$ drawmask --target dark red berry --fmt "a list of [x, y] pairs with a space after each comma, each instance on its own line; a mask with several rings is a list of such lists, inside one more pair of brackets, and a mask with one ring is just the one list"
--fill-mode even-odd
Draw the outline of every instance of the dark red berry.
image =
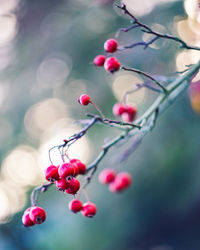
[[78, 101], [81, 105], [85, 105], [84, 106], [89, 104], [90, 102], [90, 96], [86, 95], [88, 94], [84, 94], [79, 97]]
[[71, 200], [69, 204], [69, 208], [72, 212], [77, 213], [77, 212], [81, 211], [82, 207], [82, 204], [80, 200], [76, 199], [75, 200]]
[[44, 222], [46, 218], [46, 213], [44, 209], [40, 207], [36, 206], [34, 208], [33, 206], [30, 210], [30, 219], [36, 224], [40, 224]]
[[109, 39], [104, 43], [104, 47], [105, 51], [110, 52], [108, 53], [112, 53], [116, 51], [118, 47], [118, 44], [116, 40], [114, 39]]
[[61, 180], [56, 181], [56, 185], [58, 190], [62, 191], [66, 190], [69, 186], [69, 182], [64, 178], [59, 179]]
[[50, 166], [46, 168], [45, 173], [45, 177], [47, 181], [53, 182], [59, 179], [58, 168], [57, 166], [51, 165]]
[[106, 59], [107, 58], [103, 55], [99, 55], [95, 57], [93, 61], [94, 65], [100, 67], [102, 67], [103, 66]]
[[110, 57], [108, 58], [107, 58], [104, 64], [104, 66], [105, 70], [111, 73], [115, 73], [114, 72], [119, 70], [121, 65], [120, 66], [120, 62], [114, 57]]
[[83, 216], [91, 218], [96, 214], [97, 210], [96, 205], [94, 203], [88, 202], [84, 204], [82, 209], [81, 211], [82, 215], [85, 215]]
[[73, 159], [71, 160], [70, 161], [70, 162], [73, 166], [78, 168], [78, 174], [84, 175], [86, 172], [86, 165], [79, 160], [77, 159]]
[[64, 191], [67, 192], [69, 194], [76, 194], [77, 192], [80, 188], [80, 183], [76, 178], [72, 178], [69, 182], [69, 188], [68, 188]]
[[59, 176], [62, 178], [66, 178], [68, 176], [73, 176], [75, 175], [75, 171], [76, 171], [73, 166], [69, 163], [63, 163], [63, 164], [59, 166], [58, 171]]
[[22, 217], [22, 221], [23, 225], [27, 227], [35, 225], [35, 224], [30, 218], [30, 212], [31, 208], [27, 208], [24, 212], [23, 216]]
[[114, 181], [115, 179], [116, 172], [112, 169], [106, 168], [108, 169], [105, 169], [100, 173], [99, 178], [99, 182], [103, 184], [108, 184]]

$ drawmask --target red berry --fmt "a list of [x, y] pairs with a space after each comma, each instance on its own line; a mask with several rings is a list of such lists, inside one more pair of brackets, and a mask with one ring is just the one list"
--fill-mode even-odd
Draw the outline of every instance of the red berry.
[[107, 58], [104, 64], [104, 66], [105, 70], [111, 73], [112, 73], [119, 70], [120, 66], [120, 62], [114, 57], [110, 57], [108, 58]]
[[27, 208], [24, 212], [23, 216], [22, 217], [22, 221], [23, 225], [27, 227], [35, 225], [35, 224], [30, 218], [30, 212], [31, 208]]
[[105, 51], [110, 52], [108, 53], [112, 53], [116, 51], [118, 46], [118, 44], [116, 40], [114, 39], [109, 39], [104, 43], [104, 47]]
[[84, 204], [82, 209], [81, 211], [82, 215], [85, 215], [83, 216], [91, 218], [96, 214], [97, 210], [96, 205], [93, 203], [88, 202]]
[[59, 166], [58, 171], [59, 176], [62, 178], [66, 178], [68, 176], [74, 176], [76, 171], [74, 167], [69, 163], [63, 163], [63, 164]]
[[69, 186], [69, 182], [67, 181], [65, 180], [67, 179], [61, 178], [60, 180], [56, 181], [56, 185], [58, 190], [62, 191], [66, 190]]
[[30, 211], [30, 219], [36, 224], [40, 224], [44, 222], [46, 218], [46, 213], [44, 209], [40, 207], [36, 206], [34, 207], [32, 207]]
[[77, 213], [77, 212], [81, 211], [82, 207], [82, 204], [80, 200], [76, 199], [75, 200], [71, 200], [69, 204], [69, 208], [72, 212]]
[[106, 168], [108, 169], [105, 169], [100, 173], [99, 178], [99, 182], [103, 184], [108, 184], [114, 181], [115, 180], [115, 176], [116, 174], [114, 170], [112, 169]]
[[124, 107], [125, 110], [124, 111], [121, 117], [122, 117], [122, 120], [126, 122], [133, 122], [131, 121], [135, 120], [137, 113], [137, 108], [133, 106], [128, 106], [128, 105]]
[[106, 59], [107, 58], [103, 55], [99, 55], [95, 57], [93, 61], [94, 65], [99, 66], [99, 67], [103, 66]]
[[76, 194], [77, 192], [80, 188], [80, 183], [76, 178], [72, 178], [69, 182], [69, 187], [64, 191], [67, 192], [69, 194]]
[[82, 105], [88, 105], [90, 102], [90, 96], [86, 95], [88, 94], [84, 94], [80, 96], [78, 100], [78, 102]]
[[46, 180], [50, 182], [54, 182], [54, 181], [59, 179], [58, 168], [57, 166], [51, 165], [50, 166], [46, 168], [45, 172], [45, 176]]
[[126, 189], [130, 186], [132, 182], [132, 178], [130, 174], [126, 172], [122, 172], [120, 173], [116, 176], [116, 177], [114, 182], [110, 184], [109, 188], [111, 192], [118, 192], [122, 191]]
[[71, 160], [70, 161], [70, 162], [73, 166], [78, 168], [78, 174], [84, 175], [86, 172], [86, 165], [79, 160], [77, 159], [73, 159]]
[[113, 107], [113, 114], [116, 116], [121, 116], [122, 114], [125, 110], [124, 105], [120, 103], [116, 103]]

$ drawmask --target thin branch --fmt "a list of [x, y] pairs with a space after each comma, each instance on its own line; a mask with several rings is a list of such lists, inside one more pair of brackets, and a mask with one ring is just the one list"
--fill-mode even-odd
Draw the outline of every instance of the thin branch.
[[158, 32], [154, 30], [148, 26], [142, 23], [132, 14], [128, 11], [125, 4], [122, 4], [122, 5], [123, 6], [115, 5], [123, 11], [123, 13], [127, 15], [133, 19], [133, 24], [139, 26], [143, 32], [154, 35], [155, 37], [151, 40], [148, 42], [141, 42], [132, 44], [132, 45], [122, 47], [125, 49], [130, 48], [132, 48], [138, 46], [143, 46], [146, 48], [151, 44], [157, 40], [161, 38], [165, 39], [172, 40], [180, 44], [180, 48], [184, 48], [190, 50], [196, 50], [200, 51], [200, 47], [195, 46], [191, 46], [186, 43], [181, 39], [177, 37], [171, 35]]
[[31, 194], [31, 206], [35, 206], [37, 205], [38, 197], [39, 193], [42, 192], [46, 192], [50, 186], [51, 186], [55, 183], [48, 183], [46, 184], [45, 184], [41, 186], [37, 187], [34, 189], [33, 190]]

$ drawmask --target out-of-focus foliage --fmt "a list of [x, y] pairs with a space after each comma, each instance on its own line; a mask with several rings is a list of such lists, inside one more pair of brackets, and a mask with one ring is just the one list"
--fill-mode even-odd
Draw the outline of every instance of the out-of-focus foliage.
[[[186, 92], [160, 119], [155, 129], [143, 142], [135, 153], [123, 164], [118, 163], [118, 158], [124, 147], [115, 147], [101, 164], [98, 171], [105, 167], [114, 167], [131, 172], [134, 182], [131, 189], [120, 195], [111, 194], [107, 188], [98, 183], [97, 174], [88, 187], [89, 198], [96, 203], [98, 208], [97, 216], [91, 220], [71, 213], [68, 209], [69, 197], [52, 189], [40, 196], [39, 204], [47, 210], [47, 221], [42, 225], [27, 229], [21, 226], [22, 210], [30, 204], [29, 194], [33, 187], [44, 183], [43, 170], [49, 164], [48, 149], [79, 130], [80, 126], [73, 124], [74, 120], [84, 118], [84, 112], [95, 112], [92, 107], [81, 107], [76, 100], [81, 93], [88, 93], [108, 117], [113, 118], [111, 110], [114, 103], [122, 98], [124, 92], [133, 88], [135, 84], [142, 81], [137, 75], [121, 72], [109, 76], [103, 69], [95, 69], [91, 63], [95, 55], [103, 53], [103, 44], [106, 39], [113, 37], [119, 28], [130, 26], [129, 20], [120, 13], [111, 0], [73, 0], [49, 1], [0, 0], [0, 159], [1, 163], [0, 182], [0, 249], [39, 249], [102, 250], [106, 249], [163, 250], [200, 250], [199, 228], [200, 224], [200, 168], [199, 151], [200, 141], [199, 132], [200, 122], [199, 117], [193, 112]], [[163, 32], [176, 34], [191, 45], [200, 45], [200, 13], [195, 0], [181, 1], [132, 0], [125, 2], [133, 13], [145, 23]], [[176, 71], [184, 70], [185, 65], [197, 62], [200, 57], [200, 53], [192, 51], [181, 51], [174, 42], [160, 40], [146, 50], [140, 48], [120, 52], [117, 56], [122, 64], [142, 69], [153, 74], [174, 77], [178, 75]], [[80, 159], [89, 164], [99, 152], [104, 141], [117, 135], [118, 131], [97, 125], [82, 139], [71, 147], [69, 154]], [[151, 104], [156, 94], [145, 89], [129, 96], [128, 103], [138, 103], [140, 115]], [[118, 40], [121, 45], [128, 44], [144, 39], [151, 39], [147, 35], [137, 31], [132, 31], [127, 33], [120, 33]], [[53, 155], [53, 161], [59, 164], [60, 159], [56, 152]], [[199, 73], [193, 81], [199, 80]], [[84, 202], [84, 195], [80, 197]]]

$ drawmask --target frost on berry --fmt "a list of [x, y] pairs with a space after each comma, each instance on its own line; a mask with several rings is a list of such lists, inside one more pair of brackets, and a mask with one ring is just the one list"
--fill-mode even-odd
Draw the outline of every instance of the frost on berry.
[[107, 58], [103, 55], [99, 55], [95, 57], [93, 61], [94, 65], [100, 67], [102, 67], [103, 66], [106, 59]]
[[108, 39], [104, 44], [104, 48], [106, 52], [112, 53], [116, 51], [118, 47], [118, 44], [116, 40], [114, 39]]
[[31, 208], [27, 208], [24, 212], [23, 216], [22, 217], [22, 221], [23, 225], [27, 227], [35, 225], [35, 223], [31, 220], [30, 216], [30, 212]]
[[88, 94], [84, 94], [80, 96], [78, 100], [78, 101], [81, 105], [85, 105], [84, 106], [89, 104], [91, 101], [90, 100], [90, 96], [86, 95]]
[[80, 200], [76, 199], [72, 200], [71, 200], [69, 204], [69, 208], [72, 212], [76, 213], [80, 211], [81, 211], [81, 210], [83, 206], [82, 207], [82, 202]]
[[99, 175], [99, 182], [103, 184], [108, 184], [114, 181], [115, 180], [115, 176], [116, 174], [114, 170], [112, 169], [106, 168], [108, 169], [104, 169]]
[[114, 57], [110, 57], [108, 58], [107, 58], [104, 64], [104, 66], [105, 70], [111, 73], [115, 73], [114, 72], [119, 70], [121, 65], [120, 66], [120, 62]]
[[46, 218], [46, 213], [44, 209], [40, 207], [36, 206], [35, 206], [31, 208], [30, 211], [30, 219], [36, 224], [40, 224], [44, 222]]
[[96, 214], [97, 210], [96, 205], [94, 203], [88, 202], [84, 204], [82, 209], [81, 211], [82, 215], [84, 215], [86, 217], [91, 218]]

